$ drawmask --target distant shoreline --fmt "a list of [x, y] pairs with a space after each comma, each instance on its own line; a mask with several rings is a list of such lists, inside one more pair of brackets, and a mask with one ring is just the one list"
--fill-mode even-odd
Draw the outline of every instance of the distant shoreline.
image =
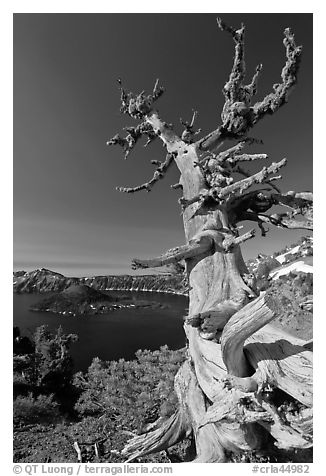
[[100, 291], [123, 291], [146, 292], [154, 292], [179, 295], [188, 296], [188, 290], [185, 284], [183, 275], [164, 274], [132, 275], [114, 275], [83, 277], [67, 277], [59, 273], [43, 268], [41, 268], [30, 272], [20, 271], [14, 272], [14, 278], [13, 287], [15, 293], [35, 293], [58, 292], [62, 291], [73, 284], [84, 284]]

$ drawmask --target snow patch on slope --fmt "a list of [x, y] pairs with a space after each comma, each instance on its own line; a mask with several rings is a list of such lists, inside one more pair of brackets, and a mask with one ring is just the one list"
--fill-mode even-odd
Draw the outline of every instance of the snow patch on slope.
[[299, 260], [288, 264], [279, 268], [277, 268], [273, 270], [269, 273], [269, 275], [273, 280], [277, 279], [281, 276], [287, 274], [289, 274], [292, 270], [292, 272], [296, 272], [313, 273], [313, 266], [306, 264], [303, 260]]
[[297, 245], [289, 251], [281, 255], [275, 257], [276, 260], [280, 262], [280, 264], [283, 264], [286, 260], [286, 256], [290, 254], [293, 254], [299, 251], [300, 249], [300, 245]]

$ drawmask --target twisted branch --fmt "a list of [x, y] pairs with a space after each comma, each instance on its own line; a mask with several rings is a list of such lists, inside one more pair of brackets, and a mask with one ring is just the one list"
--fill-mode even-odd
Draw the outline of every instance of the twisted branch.
[[300, 229], [313, 230], [313, 223], [311, 219], [305, 220], [299, 220], [295, 219], [291, 213], [280, 213], [278, 214], [268, 215], [262, 214], [258, 215], [258, 220], [263, 222], [272, 224], [278, 227], [290, 229]]
[[232, 316], [224, 328], [221, 338], [221, 343], [222, 357], [229, 374], [241, 377], [249, 375], [250, 373], [247, 360], [243, 352], [243, 345], [247, 338], [253, 334], [259, 329], [276, 317], [275, 309], [275, 305], [271, 297], [267, 295], [264, 291], [257, 299], [245, 306]]
[[255, 184], [263, 183], [267, 179], [269, 175], [276, 173], [281, 168], [286, 165], [287, 161], [284, 157], [279, 163], [273, 163], [269, 166], [264, 168], [259, 172], [247, 178], [230, 185], [219, 190], [212, 191], [214, 197], [216, 197], [220, 200], [227, 197], [228, 201], [231, 197], [238, 197], [242, 195], [248, 188]]
[[262, 101], [255, 104], [253, 108], [254, 115], [253, 124], [257, 123], [262, 118], [267, 114], [272, 114], [287, 102], [289, 95], [297, 81], [297, 75], [301, 58], [302, 48], [301, 46], [296, 46], [293, 33], [291, 32], [290, 28], [286, 28], [284, 32], [285, 39], [284, 37], [283, 43], [286, 49], [286, 62], [281, 74], [282, 82], [273, 86], [274, 92], [266, 96]]
[[143, 190], [150, 192], [155, 183], [164, 178], [165, 174], [173, 162], [174, 158], [174, 154], [167, 154], [164, 162], [156, 161], [151, 161], [154, 165], [158, 165], [158, 166], [152, 178], [147, 182], [138, 186], [134, 187], [116, 187], [116, 191], [117, 190], [124, 193], [132, 193], [137, 192]]
[[277, 172], [282, 167], [286, 165], [287, 160], [285, 158], [277, 163], [273, 163], [269, 166], [264, 168], [259, 172], [249, 177], [222, 188], [218, 187], [213, 187], [209, 189], [204, 189], [197, 195], [189, 199], [182, 197], [178, 200], [182, 206], [183, 210], [193, 203], [199, 202], [204, 203], [209, 197], [220, 203], [223, 201], [229, 201], [242, 196], [246, 190], [255, 184], [266, 183], [268, 176]]
[[245, 73], [244, 50], [244, 29], [243, 24], [239, 30], [228, 27], [222, 20], [217, 19], [218, 24], [221, 29], [231, 33], [235, 42], [235, 54], [234, 61], [230, 76], [228, 81], [224, 87], [223, 92], [225, 99], [225, 104], [221, 116], [223, 124], [203, 138], [197, 141], [197, 145], [200, 150], [213, 150], [226, 139], [241, 137], [247, 133], [249, 129], [267, 114], [272, 114], [278, 110], [281, 106], [287, 102], [289, 95], [297, 81], [297, 75], [299, 67], [302, 47], [295, 44], [294, 36], [288, 27], [284, 32], [284, 38], [283, 42], [286, 49], [286, 61], [281, 74], [282, 82], [273, 86], [274, 92], [266, 96], [261, 102], [251, 105], [251, 102], [257, 90], [257, 82], [258, 76], [261, 70], [261, 65], [257, 66], [256, 71], [249, 85], [243, 85]]
[[178, 247], [172, 248], [162, 255], [151, 259], [147, 259], [143, 260], [135, 258], [132, 262], [132, 269], [144, 269], [148, 268], [159, 267], [173, 263], [176, 263], [182, 260], [192, 258], [196, 256], [201, 255], [204, 253], [208, 253], [212, 250], [213, 244], [213, 240], [208, 233], [203, 232], [196, 237], [192, 239], [189, 243]]
[[128, 115], [133, 118], [141, 119], [147, 114], [151, 112], [154, 101], [155, 103], [164, 92], [164, 88], [159, 85], [159, 79], [156, 80], [152, 93], [152, 94], [146, 96], [144, 91], [137, 95], [135, 95], [131, 92], [127, 93], [122, 86], [122, 82], [121, 79], [117, 79], [120, 86], [121, 96], [121, 105], [120, 112]]
[[262, 144], [261, 140], [249, 137], [246, 137], [239, 142], [234, 146], [218, 154], [216, 158], [221, 163], [225, 160], [227, 159], [230, 163], [232, 163], [232, 159], [234, 155], [241, 151], [246, 145], [258, 144]]
[[249, 302], [248, 294], [245, 291], [241, 290], [229, 299], [221, 302], [215, 307], [206, 311], [195, 314], [186, 318], [186, 323], [199, 329], [203, 338], [212, 340], [220, 329], [221, 330], [233, 315]]
[[312, 206], [313, 200], [313, 192], [298, 192], [290, 191], [285, 194], [274, 195], [274, 199], [280, 204], [287, 206], [295, 210], [303, 210]]
[[242, 24], [240, 29], [236, 30], [223, 22], [221, 18], [217, 18], [217, 23], [219, 27], [222, 31], [226, 31], [232, 34], [235, 44], [235, 53], [233, 65], [230, 75], [229, 80], [225, 85], [223, 89], [223, 93], [227, 102], [229, 101], [232, 103], [242, 100], [242, 83], [244, 79], [245, 75], [244, 47], [244, 32], [245, 28], [243, 24]]
[[[268, 178], [266, 178], [262, 183], [270, 184], [273, 189], [277, 192], [280, 193], [280, 189], [274, 184], [271, 182], [282, 179], [282, 176], [280, 175], [277, 176]], [[234, 172], [236, 172], [243, 176], [248, 178], [252, 176], [251, 175], [250, 173], [243, 170], [240, 166], [236, 166], [234, 170]], [[260, 154], [257, 154], [255, 155], [259, 155]], [[262, 154], [261, 155], [265, 155], [263, 154]]]
[[143, 135], [147, 135], [148, 139], [144, 146], [145, 147], [154, 140], [157, 136], [150, 124], [143, 122], [135, 127], [126, 127], [124, 128], [128, 133], [126, 137], [121, 137], [117, 134], [106, 142], [106, 145], [118, 145], [122, 147], [125, 153], [124, 158], [127, 159], [129, 155], [139, 140]]
[[308, 448], [312, 446], [312, 411], [308, 408], [303, 409], [293, 416], [289, 415], [284, 415], [273, 405], [264, 399], [261, 392], [255, 395], [232, 389], [229, 393], [229, 398], [225, 401], [213, 403], [207, 410], [205, 416], [201, 422], [200, 427], [210, 424], [223, 422], [231, 422], [235, 421], [243, 425], [250, 423], [257, 423], [266, 428], [276, 441], [276, 446], [283, 449], [304, 448]]

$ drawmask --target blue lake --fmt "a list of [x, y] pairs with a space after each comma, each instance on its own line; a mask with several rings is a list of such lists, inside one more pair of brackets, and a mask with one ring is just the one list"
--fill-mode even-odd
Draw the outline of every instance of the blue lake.
[[13, 319], [14, 325], [19, 327], [22, 335], [31, 336], [36, 327], [45, 324], [53, 331], [61, 325], [66, 333], [76, 333], [79, 338], [78, 342], [72, 345], [71, 350], [76, 370], [86, 370], [95, 356], [103, 360], [116, 360], [120, 358], [132, 359], [136, 350], [141, 349], [157, 350], [161, 345], [167, 345], [172, 349], [182, 348], [186, 342], [183, 327], [183, 317], [189, 301], [183, 296], [172, 295], [161, 293], [116, 291], [109, 294], [129, 296], [142, 300], [156, 301], [167, 307], [163, 309], [123, 309], [100, 315], [86, 315], [78, 317], [68, 317], [46, 312], [35, 312], [29, 311], [29, 307], [44, 298], [46, 294], [14, 294], [14, 301], [13, 305], [14, 313]]

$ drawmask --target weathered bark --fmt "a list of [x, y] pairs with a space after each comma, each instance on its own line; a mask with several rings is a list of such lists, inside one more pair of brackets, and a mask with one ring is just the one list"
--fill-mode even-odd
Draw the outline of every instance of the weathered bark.
[[[224, 89], [225, 103], [222, 114], [222, 125], [207, 136], [194, 142], [193, 119], [190, 124], [183, 122], [185, 130], [180, 138], [174, 131], [172, 126], [162, 121], [152, 104], [157, 98], [157, 83], [151, 96], [128, 94], [122, 90], [123, 112], [142, 120], [143, 129], [161, 139], [168, 153], [174, 160], [180, 172], [180, 186], [183, 192], [181, 200], [186, 243], [171, 250], [159, 257], [147, 260], [134, 259], [133, 266], [142, 268], [153, 267], [185, 260], [189, 286], [189, 312], [184, 327], [188, 342], [188, 360], [180, 369], [175, 379], [175, 387], [179, 400], [179, 410], [166, 421], [159, 420], [150, 431], [131, 440], [123, 451], [130, 461], [146, 454], [168, 448], [186, 435], [193, 434], [196, 446], [196, 462], [219, 462], [225, 460], [225, 451], [236, 452], [260, 448], [266, 429], [273, 437], [277, 445], [283, 448], [305, 448], [311, 446], [312, 411], [312, 354], [310, 345], [274, 328], [269, 322], [276, 316], [272, 299], [266, 294], [258, 295], [253, 277], [249, 274], [241, 254], [240, 244], [254, 237], [254, 230], [239, 236], [237, 224], [246, 219], [257, 221], [264, 235], [263, 222], [289, 228], [295, 214], [301, 213], [310, 219], [311, 194], [307, 193], [282, 195], [276, 186], [270, 195], [270, 182], [278, 180], [280, 176], [271, 176], [287, 163], [285, 158], [235, 183], [232, 175], [239, 172], [238, 163], [268, 158], [265, 154], [238, 154], [245, 146], [257, 142], [244, 136], [255, 123], [267, 114], [274, 112], [287, 101], [288, 94], [295, 83], [301, 48], [296, 46], [290, 29], [285, 31], [286, 63], [282, 73], [282, 82], [261, 102], [251, 105], [256, 88], [260, 65], [248, 86], [243, 84], [245, 72], [243, 43], [244, 27], [238, 30], [228, 27], [219, 19], [219, 27], [231, 33], [236, 45], [233, 69]], [[270, 401], [270, 394], [277, 389], [282, 390], [287, 398], [301, 404], [296, 414], [287, 416]], [[290, 207], [291, 212], [281, 217], [264, 215], [275, 203]], [[217, 154], [216, 150], [225, 139], [242, 139], [237, 145]], [[126, 192], [147, 189], [155, 183], [151, 181], [137, 188], [121, 190]], [[249, 187], [261, 183], [265, 188], [248, 192]]]
[[232, 317], [225, 326], [221, 338], [221, 345], [222, 357], [228, 372], [232, 375], [239, 377], [247, 377], [250, 373], [250, 366], [243, 350], [244, 344], [247, 339], [258, 330], [269, 322], [275, 317], [275, 312], [270, 308], [274, 305], [270, 303], [271, 299], [266, 300], [264, 292], [257, 299], [241, 309], [235, 314]]
[[[189, 379], [195, 383], [187, 396], [183, 394], [180, 399], [184, 408], [162, 425], [159, 429], [136, 438], [125, 448], [125, 454], [131, 454], [133, 459], [153, 451], [158, 451], [177, 442], [174, 436], [183, 434], [180, 429], [180, 418], [190, 426], [195, 436], [197, 456], [194, 461], [209, 462], [225, 460], [224, 450], [235, 452], [260, 448], [262, 436], [259, 427], [267, 429], [282, 448], [305, 448], [311, 445], [311, 439], [301, 436], [307, 431], [298, 427], [298, 420], [293, 424], [297, 425], [296, 430], [283, 421], [276, 409], [272, 411], [262, 397], [263, 406], [257, 399], [257, 411], [246, 411], [246, 416], [240, 419], [237, 409], [243, 395], [256, 395], [268, 383], [283, 390], [305, 405], [311, 406], [311, 351], [304, 349], [304, 343], [272, 328], [265, 334], [266, 324], [275, 317], [270, 300], [262, 296], [251, 302], [256, 295], [255, 290], [248, 285], [248, 273], [238, 245], [242, 240], [234, 236], [229, 226], [228, 213], [222, 208], [207, 216], [192, 216], [196, 205], [192, 204], [184, 211], [184, 226], [188, 244], [172, 250], [172, 256], [147, 261], [148, 266], [159, 266], [174, 259], [186, 259], [190, 290], [189, 301], [189, 316], [184, 324], [189, 346], [189, 354], [193, 367], [183, 366], [176, 378], [176, 382]], [[179, 139], [172, 139], [170, 129], [165, 136], [165, 126], [161, 125], [157, 115], [153, 114], [149, 120], [161, 129], [161, 137], [173, 151], [180, 150], [175, 160], [181, 172], [184, 198], [193, 197], [203, 186], [202, 177], [195, 166], [198, 156], [194, 146], [185, 145], [181, 148]], [[222, 412], [224, 417], [213, 418], [209, 424], [202, 425], [213, 404]], [[202, 235], [208, 240], [194, 245], [195, 238]], [[230, 399], [230, 385], [239, 392]], [[310, 414], [307, 425], [312, 424]], [[263, 326], [261, 333], [256, 332]], [[299, 377], [300, 385], [296, 381]]]

